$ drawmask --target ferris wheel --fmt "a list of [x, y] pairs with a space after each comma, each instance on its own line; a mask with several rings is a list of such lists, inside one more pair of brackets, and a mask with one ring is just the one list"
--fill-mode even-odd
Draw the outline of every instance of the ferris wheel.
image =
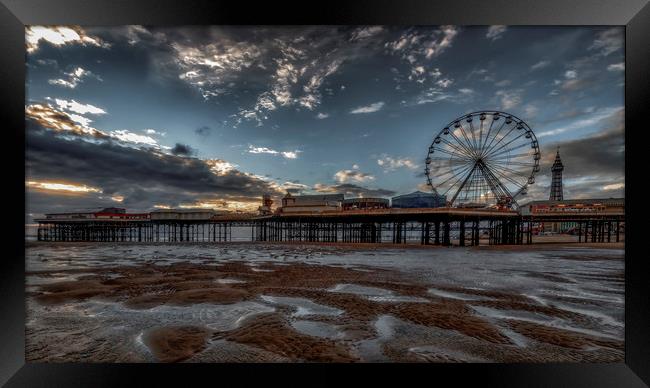
[[500, 207], [511, 208], [516, 205], [516, 199], [527, 194], [528, 186], [535, 183], [535, 175], [539, 170], [540, 151], [537, 139], [531, 128], [522, 120], [509, 113], [494, 111], [478, 111], [461, 116], [447, 124], [434, 138], [427, 155], [425, 171], [428, 185], [438, 194], [446, 196], [448, 205], [458, 207]]

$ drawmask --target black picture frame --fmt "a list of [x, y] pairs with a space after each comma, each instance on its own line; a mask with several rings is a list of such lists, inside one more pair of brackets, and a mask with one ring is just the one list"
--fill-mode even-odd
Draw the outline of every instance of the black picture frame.
[[[2, 162], [6, 199], [3, 217], [4, 254], [1, 259], [0, 286], [0, 360], [0, 383], [11, 387], [34, 386], [99, 386], [152, 385], [156, 382], [166, 385], [188, 384], [188, 378], [206, 378], [216, 384], [231, 379], [246, 387], [253, 379], [263, 383], [286, 383], [293, 380], [302, 385], [331, 385], [353, 381], [341, 373], [350, 373], [357, 384], [370, 385], [376, 383], [402, 384], [419, 381], [439, 383], [444, 379], [456, 385], [470, 383], [493, 386], [640, 387], [650, 383], [650, 282], [645, 278], [648, 274], [647, 255], [642, 249], [644, 154], [644, 131], [648, 130], [643, 118], [650, 105], [650, 5], [647, 0], [544, 0], [443, 1], [411, 0], [394, 1], [384, 0], [309, 2], [286, 1], [274, 2], [148, 0], [144, 1], [101, 0], [0, 0], [0, 78], [1, 92], [0, 115], [3, 138]], [[292, 365], [242, 364], [170, 365], [152, 364], [25, 364], [24, 223], [25, 173], [19, 167], [24, 161], [25, 48], [24, 25], [42, 25], [67, 24], [97, 26], [134, 24], [151, 25], [224, 24], [382, 24], [417, 25], [455, 24], [462, 25], [624, 25], [626, 33], [625, 85], [626, 201], [626, 214], [625, 295], [625, 364], [478, 364], [466, 365], [432, 364]]]

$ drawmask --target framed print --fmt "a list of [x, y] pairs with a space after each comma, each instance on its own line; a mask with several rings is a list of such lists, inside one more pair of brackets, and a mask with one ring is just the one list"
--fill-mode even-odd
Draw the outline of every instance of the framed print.
[[648, 381], [648, 293], [639, 214], [643, 173], [643, 121], [647, 105], [650, 9], [646, 2], [578, 2], [570, 6], [559, 2], [431, 3], [327, 3], [316, 15], [300, 4], [266, 4], [76, 1], [29, 1], [3, 1], [2, 111], [7, 135], [6, 168], [12, 199], [7, 201], [8, 253], [3, 274], [3, 381], [9, 386], [138, 385], [155, 381], [176, 385], [198, 375], [279, 382], [293, 374], [334, 384], [343, 370], [366, 384], [437, 375], [460, 382], [507, 386], [644, 386]]

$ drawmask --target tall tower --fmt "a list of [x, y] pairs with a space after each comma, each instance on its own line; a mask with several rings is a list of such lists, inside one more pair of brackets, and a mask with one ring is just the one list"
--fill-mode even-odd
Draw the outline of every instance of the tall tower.
[[549, 200], [559, 201], [563, 200], [563, 191], [562, 176], [562, 172], [564, 168], [560, 157], [559, 150], [559, 145], [558, 147], [555, 160], [553, 165], [551, 169], [552, 173], [552, 180], [550, 194]]

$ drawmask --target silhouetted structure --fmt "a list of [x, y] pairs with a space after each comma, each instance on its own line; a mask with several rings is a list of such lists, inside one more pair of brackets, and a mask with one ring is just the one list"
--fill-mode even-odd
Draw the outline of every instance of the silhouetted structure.
[[552, 173], [552, 178], [551, 189], [550, 193], [549, 200], [554, 201], [563, 201], [563, 191], [562, 176], [562, 172], [564, 168], [561, 160], [558, 147], [555, 160], [553, 165], [551, 169]]

